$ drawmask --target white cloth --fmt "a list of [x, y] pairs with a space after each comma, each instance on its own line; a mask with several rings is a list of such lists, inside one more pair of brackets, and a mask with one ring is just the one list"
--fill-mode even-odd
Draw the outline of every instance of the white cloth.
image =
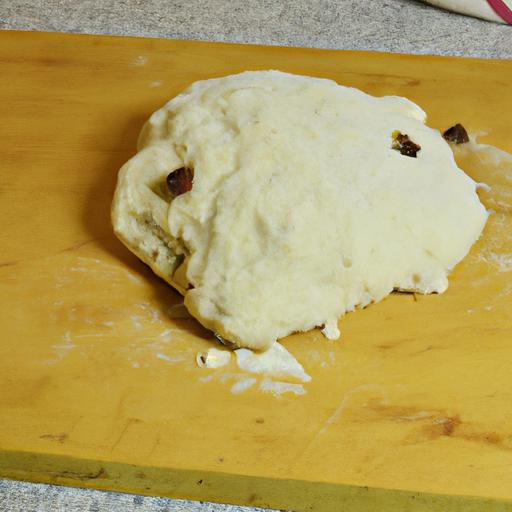
[[424, 0], [428, 3], [445, 9], [480, 18], [496, 22], [505, 23], [505, 22], [493, 9], [487, 0]]

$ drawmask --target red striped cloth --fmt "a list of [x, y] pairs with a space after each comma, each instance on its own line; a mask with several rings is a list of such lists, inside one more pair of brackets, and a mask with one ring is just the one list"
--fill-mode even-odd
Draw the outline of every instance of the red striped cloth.
[[425, 0], [427, 3], [453, 11], [492, 21], [512, 24], [512, 0]]
[[495, 12], [505, 21], [510, 24], [512, 24], [512, 0], [487, 0]]

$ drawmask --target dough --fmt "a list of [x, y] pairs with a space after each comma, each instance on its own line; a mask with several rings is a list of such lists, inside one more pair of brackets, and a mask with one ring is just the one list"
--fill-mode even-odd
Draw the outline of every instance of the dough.
[[[488, 214], [476, 195], [476, 184], [456, 166], [451, 149], [439, 132], [424, 125], [426, 114], [408, 99], [393, 96], [377, 98], [328, 80], [287, 74], [278, 71], [250, 72], [196, 83], [152, 115], [141, 134], [138, 154], [121, 169], [112, 210], [114, 230], [129, 248], [184, 295], [186, 307], [203, 325], [241, 347], [266, 350], [278, 339], [296, 331], [306, 331], [319, 325], [330, 339], [339, 336], [337, 321], [344, 313], [383, 299], [395, 289], [429, 293], [447, 290], [447, 273], [466, 255], [483, 230]], [[194, 170], [193, 189], [171, 200], [166, 189], [166, 175], [183, 166]], [[393, 136], [400, 131], [422, 147], [414, 158], [393, 148]]]
[[229, 364], [231, 357], [231, 351], [227, 350], [221, 350], [214, 348], [210, 348], [205, 352], [201, 352], [197, 354], [196, 358], [196, 362], [199, 367], [203, 368], [218, 368]]

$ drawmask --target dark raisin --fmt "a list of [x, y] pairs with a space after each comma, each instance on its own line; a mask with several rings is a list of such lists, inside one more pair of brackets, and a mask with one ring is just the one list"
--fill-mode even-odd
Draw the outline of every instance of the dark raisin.
[[398, 131], [394, 131], [392, 135], [393, 139], [392, 145], [392, 149], [399, 151], [402, 155], [417, 158], [417, 153], [421, 150], [421, 146], [415, 143], [411, 140], [407, 134], [403, 134]]
[[176, 197], [191, 190], [192, 190], [193, 179], [194, 175], [194, 171], [187, 167], [182, 167], [168, 174], [166, 181], [168, 189], [172, 196]]
[[446, 130], [443, 134], [444, 139], [448, 141], [456, 144], [460, 144], [469, 142], [469, 137], [465, 128], [459, 123], [458, 123]]

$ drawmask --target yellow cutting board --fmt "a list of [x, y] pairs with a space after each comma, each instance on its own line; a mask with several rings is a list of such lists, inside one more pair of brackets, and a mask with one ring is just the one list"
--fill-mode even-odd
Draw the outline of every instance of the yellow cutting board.
[[157, 278], [113, 237], [109, 219], [109, 208], [119, 167], [134, 153], [138, 133], [147, 116], [194, 81], [252, 69], [275, 69], [333, 79], [375, 95], [403, 94], [427, 110], [430, 125], [442, 130], [460, 121], [472, 132], [487, 132], [480, 140], [512, 152], [512, 62], [111, 37], [11, 32], [1, 32], [0, 229], [0, 476], [168, 496], [292, 509], [300, 511], [512, 510], [512, 162], [480, 153], [461, 160], [470, 175], [493, 186], [492, 192], [480, 191], [483, 201], [496, 211], [472, 252], [451, 274], [449, 291], [442, 295], [394, 294], [382, 302], [341, 319], [342, 340], [331, 343], [315, 331], [286, 338], [283, 344], [301, 361], [313, 380], [297, 393], [274, 394], [260, 390], [261, 377], [250, 389], [236, 393], [246, 375], [233, 365], [213, 371], [195, 365], [195, 353], [212, 345], [212, 336], [193, 319], [168, 314], [181, 297]]

